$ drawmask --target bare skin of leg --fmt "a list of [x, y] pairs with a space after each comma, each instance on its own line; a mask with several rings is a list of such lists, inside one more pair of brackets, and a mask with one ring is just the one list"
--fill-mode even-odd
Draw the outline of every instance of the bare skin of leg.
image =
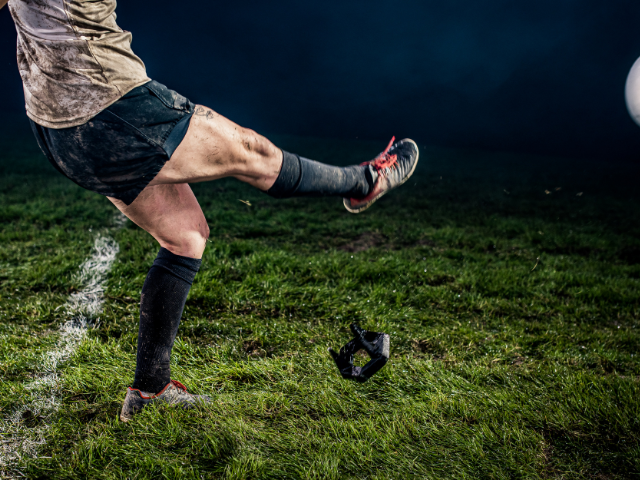
[[283, 155], [281, 150], [274, 146], [270, 141], [251, 130], [243, 128], [208, 108], [198, 105], [195, 110], [187, 134], [170, 159], [149, 185], [173, 183], [193, 183], [213, 180], [232, 176], [261, 190], [268, 190], [276, 180], [282, 164]]
[[204, 215], [198, 203], [196, 198], [188, 184], [170, 184], [151, 186], [146, 187], [129, 207], [120, 200], [109, 197], [112, 203], [131, 220], [154, 237], [162, 246], [177, 255], [193, 258], [201, 258], [204, 251], [209, 233], [209, 228]]
[[201, 259], [209, 233], [209, 227], [202, 211], [188, 183], [202, 182], [228, 177], [234, 177], [264, 191], [268, 190], [277, 179], [282, 163], [282, 151], [265, 138], [250, 130], [241, 127], [208, 108], [198, 105], [192, 118], [187, 134], [168, 162], [131, 205], [110, 197], [111, 202], [132, 221], [149, 233], [165, 248], [177, 255]]

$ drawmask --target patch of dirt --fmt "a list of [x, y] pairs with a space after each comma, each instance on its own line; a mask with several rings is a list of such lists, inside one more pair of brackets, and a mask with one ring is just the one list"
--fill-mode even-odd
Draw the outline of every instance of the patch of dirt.
[[358, 253], [387, 244], [389, 239], [384, 235], [377, 232], [364, 232], [350, 242], [338, 247], [338, 249], [352, 253]]
[[433, 241], [427, 238], [423, 238], [417, 241], [416, 244], [416, 245], [421, 246], [436, 247], [436, 243]]
[[617, 371], [616, 364], [615, 364], [608, 359], [604, 357], [600, 357], [600, 363], [602, 368], [606, 374], [611, 374], [616, 372]]
[[438, 286], [455, 282], [455, 277], [448, 275], [436, 275], [429, 278], [424, 281], [425, 284], [431, 286]]
[[525, 363], [525, 358], [521, 356], [516, 356], [512, 361], [512, 365], [517, 366], [519, 366]]
[[422, 353], [428, 353], [430, 350], [430, 346], [431, 348], [430, 342], [427, 340], [413, 340], [412, 343], [413, 348], [417, 351], [421, 352]]
[[543, 463], [543, 478], [554, 478], [553, 457], [553, 447], [551, 444], [544, 442], [542, 451]]
[[44, 416], [36, 415], [31, 411], [26, 409], [21, 416], [21, 420], [23, 424], [30, 428], [34, 427], [42, 421], [44, 420]]
[[258, 358], [267, 356], [268, 354], [274, 352], [275, 348], [264, 349], [262, 344], [257, 340], [251, 340], [243, 342], [243, 349], [249, 357], [254, 357]]
[[243, 342], [243, 350], [250, 356], [260, 356], [260, 352], [262, 351], [262, 345], [256, 340], [249, 340], [251, 341], [247, 341]]
[[81, 420], [85, 423], [89, 422], [95, 418], [100, 414], [100, 411], [96, 408], [89, 408], [82, 411], [77, 413], [77, 414]]
[[413, 339], [412, 342], [412, 346], [414, 350], [422, 354], [426, 354], [431, 356], [433, 360], [441, 360], [445, 359], [446, 355], [444, 351], [440, 345], [432, 343], [431, 341], [424, 339]]

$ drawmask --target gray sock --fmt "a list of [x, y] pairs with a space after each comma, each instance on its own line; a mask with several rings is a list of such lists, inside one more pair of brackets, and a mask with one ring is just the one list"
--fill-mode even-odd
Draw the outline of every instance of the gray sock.
[[283, 151], [283, 164], [279, 175], [275, 183], [266, 193], [276, 198], [333, 196], [347, 198], [363, 198], [367, 196], [377, 179], [377, 172], [368, 165], [362, 166], [358, 165], [345, 167], [339, 167], [321, 163]]

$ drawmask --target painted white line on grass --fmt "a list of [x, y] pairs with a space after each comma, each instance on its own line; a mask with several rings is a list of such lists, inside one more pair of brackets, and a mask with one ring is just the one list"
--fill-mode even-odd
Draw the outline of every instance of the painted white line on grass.
[[[107, 236], [99, 235], [95, 240], [92, 255], [82, 264], [78, 273], [79, 281], [85, 286], [82, 290], [72, 294], [63, 306], [67, 320], [59, 329], [59, 338], [54, 349], [43, 354], [39, 361], [37, 378], [25, 386], [28, 393], [26, 402], [7, 419], [0, 419], [0, 477], [17, 478], [20, 473], [14, 469], [10, 471], [23, 457], [35, 457], [39, 446], [45, 444], [44, 435], [60, 406], [58, 366], [72, 356], [87, 334], [87, 328], [93, 324], [102, 310], [107, 276], [119, 250], [118, 242]], [[115, 221], [117, 227], [122, 227], [127, 219]], [[31, 421], [37, 425], [29, 429]]]

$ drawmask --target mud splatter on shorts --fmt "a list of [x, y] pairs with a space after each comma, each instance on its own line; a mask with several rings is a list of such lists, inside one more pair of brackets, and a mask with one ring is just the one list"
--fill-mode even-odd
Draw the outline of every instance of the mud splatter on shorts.
[[57, 170], [82, 187], [106, 196], [114, 197], [129, 205], [159, 172], [181, 142], [186, 134], [195, 105], [180, 94], [155, 81], [150, 82], [134, 89], [85, 124], [69, 128], [53, 129], [41, 126], [31, 120], [31, 125], [39, 145], [49, 160]]

